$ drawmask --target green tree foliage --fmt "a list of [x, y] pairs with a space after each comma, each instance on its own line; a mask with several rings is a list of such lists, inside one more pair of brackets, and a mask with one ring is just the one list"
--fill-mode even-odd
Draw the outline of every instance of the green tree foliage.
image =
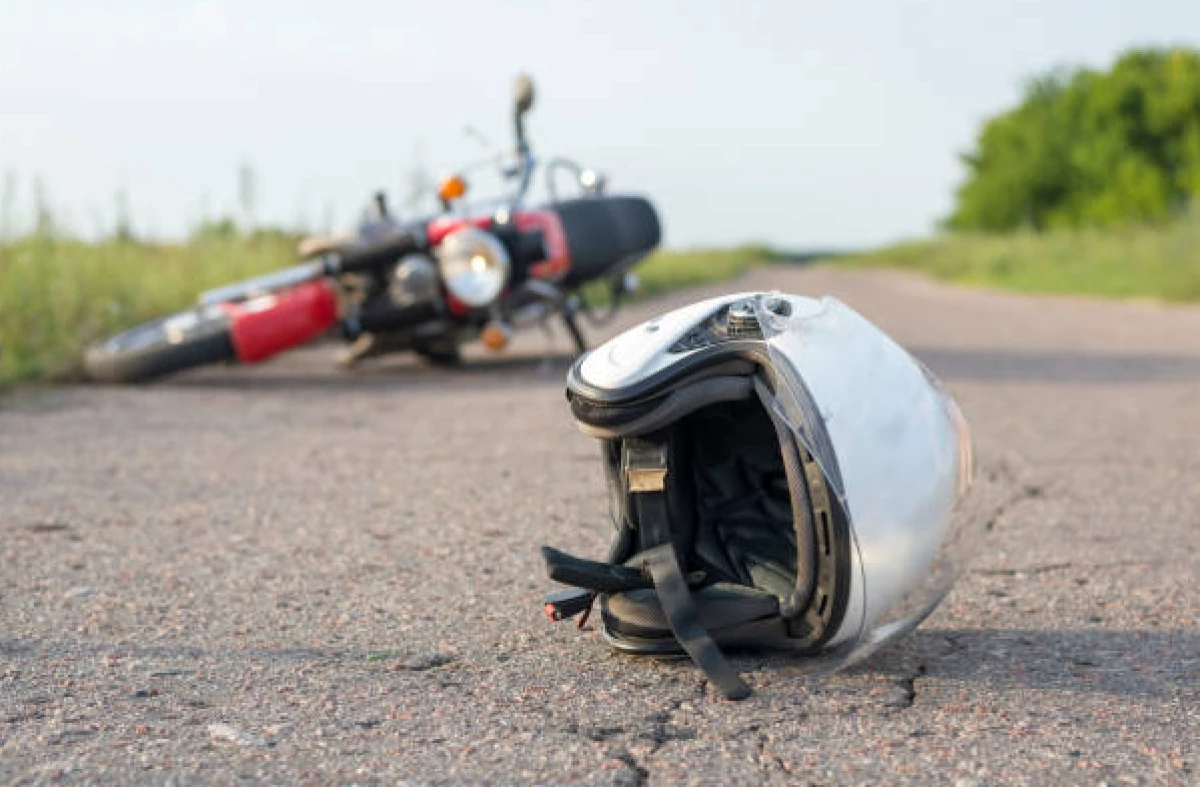
[[1107, 73], [1086, 69], [1052, 72], [1029, 82], [1021, 105], [986, 122], [974, 151], [963, 157], [970, 175], [958, 191], [956, 209], [946, 222], [951, 230], [1005, 231], [1020, 228], [1101, 226], [1160, 221], [1180, 214], [1200, 193], [1200, 52], [1184, 48], [1133, 50], [1121, 56]]

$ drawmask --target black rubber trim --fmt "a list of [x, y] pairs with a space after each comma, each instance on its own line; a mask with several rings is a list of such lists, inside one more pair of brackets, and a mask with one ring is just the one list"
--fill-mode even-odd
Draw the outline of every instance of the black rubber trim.
[[681, 378], [673, 381], [672, 390], [658, 390], [642, 398], [628, 401], [599, 401], [574, 391], [568, 386], [566, 397], [577, 421], [599, 428], [614, 429], [633, 422], [663, 405], [674, 390], [715, 377], [744, 375], [750, 377], [756, 369], [754, 362], [738, 357], [724, 358], [716, 357], [710, 363], [690, 370]]
[[833, 556], [832, 567], [835, 573], [832, 577], [818, 573], [818, 588], [829, 592], [832, 603], [824, 620], [825, 630], [821, 637], [816, 640], [813, 646], [815, 650], [824, 646], [842, 626], [848, 605], [852, 578], [852, 555], [853, 541], [846, 512], [838, 500], [831, 500], [831, 507], [833, 522]]
[[[844, 621], [852, 580], [852, 551], [854, 547], [847, 514], [839, 499], [831, 493], [827, 474], [817, 466], [822, 481], [815, 485], [805, 477], [811, 510], [815, 552], [815, 573], [811, 590], [804, 599], [795, 595], [789, 602], [786, 617], [790, 637], [802, 641], [802, 652], [816, 653], [839, 631]], [[801, 446], [795, 446], [804, 469], [814, 464], [812, 455]]]
[[609, 632], [643, 639], [658, 640], [671, 643], [675, 652], [682, 653], [684, 652], [682, 647], [675, 638], [673, 632], [668, 628], [649, 628], [620, 618], [608, 611], [607, 606], [601, 606], [602, 622]]
[[765, 410], [775, 430], [789, 490], [796, 538], [796, 572], [797, 582], [786, 605], [793, 610], [805, 609], [812, 598], [812, 592], [817, 580], [817, 551], [816, 521], [804, 467], [798, 453], [799, 449], [790, 430], [777, 413], [771, 411], [769, 398], [773, 395], [768, 392], [760, 377], [756, 377], [754, 386], [761, 406]]
[[661, 404], [665, 396], [622, 406], [613, 406], [596, 403], [586, 399], [568, 394], [568, 400], [574, 417], [579, 421], [592, 426], [607, 428], [616, 428], [626, 423], [633, 421], [654, 410]]
[[[593, 406], [624, 406], [647, 398], [676, 383], [722, 362], [733, 360], [741, 360], [753, 365], [768, 366], [769, 357], [765, 343], [760, 340], [746, 340], [738, 339], [703, 348], [681, 358], [670, 366], [632, 385], [618, 389], [606, 389], [595, 386], [584, 380], [581, 375], [581, 366], [588, 355], [582, 356], [572, 364], [567, 376], [567, 395], [584, 398]], [[746, 366], [745, 373], [749, 374], [753, 369]]]

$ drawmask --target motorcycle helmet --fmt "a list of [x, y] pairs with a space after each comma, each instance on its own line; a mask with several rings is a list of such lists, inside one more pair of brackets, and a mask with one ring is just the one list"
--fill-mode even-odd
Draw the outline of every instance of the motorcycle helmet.
[[929, 370], [865, 318], [835, 298], [816, 299], [778, 293], [739, 293], [697, 302], [636, 326], [576, 360], [567, 377], [567, 400], [580, 429], [600, 441], [615, 532], [607, 558], [599, 562], [543, 547], [550, 579], [573, 587], [546, 598], [546, 613], [555, 620], [588, 614], [598, 602], [601, 634], [615, 649], [640, 654], [688, 654], [728, 698], [744, 698], [750, 690], [723, 654], [728, 649], [781, 649], [800, 654], [815, 671], [844, 667], [919, 624], [942, 600], [970, 554], [980, 523], [970, 428], [956, 403]]

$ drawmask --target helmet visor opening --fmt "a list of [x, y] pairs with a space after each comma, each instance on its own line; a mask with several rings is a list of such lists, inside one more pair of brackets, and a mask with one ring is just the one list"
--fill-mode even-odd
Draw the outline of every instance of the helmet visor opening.
[[[672, 443], [677, 461], [672, 500], [677, 507], [692, 507], [691, 516], [684, 510], [676, 521], [694, 521], [693, 552], [714, 579], [752, 587], [785, 600], [791, 597], [797, 585], [797, 525], [794, 519], [791, 491], [774, 425], [756, 396], [738, 401], [722, 402], [704, 407], [678, 422], [673, 428]], [[811, 528], [811, 520], [798, 524]]]

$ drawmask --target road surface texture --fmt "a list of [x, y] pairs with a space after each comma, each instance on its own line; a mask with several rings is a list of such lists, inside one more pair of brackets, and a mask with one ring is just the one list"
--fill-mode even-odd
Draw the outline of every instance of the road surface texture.
[[376, 361], [349, 375], [332, 369], [330, 346], [310, 348], [262, 367], [203, 370], [145, 388], [80, 387], [12, 393], [0, 405], [0, 783], [577, 784], [1196, 784], [1200, 670], [1197, 544], [1200, 527], [1200, 309], [993, 294], [957, 289], [900, 274], [777, 267], [629, 310], [620, 327], [701, 296], [750, 288], [836, 295], [880, 324], [943, 376], [972, 421], [981, 461], [1011, 467], [1010, 497], [955, 591], [915, 633], [845, 673], [814, 680], [788, 657], [738, 658], [755, 694], [741, 704], [720, 700], [688, 661], [653, 661], [614, 654], [594, 631], [546, 621], [539, 600], [548, 589], [537, 548], [545, 543], [600, 557], [610, 534], [597, 445], [576, 430], [563, 397], [566, 343], [547, 361], [544, 336], [528, 334], [511, 353], [448, 372], [399, 358]]

